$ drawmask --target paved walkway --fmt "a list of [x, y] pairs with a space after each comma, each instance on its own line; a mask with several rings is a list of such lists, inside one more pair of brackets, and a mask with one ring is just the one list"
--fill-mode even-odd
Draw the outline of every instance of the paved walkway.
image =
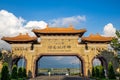
[[49, 76], [51, 77], [47, 76], [41, 76], [31, 79], [28, 80], [91, 80], [87, 78], [78, 77], [74, 76], [76, 77], [70, 76]]

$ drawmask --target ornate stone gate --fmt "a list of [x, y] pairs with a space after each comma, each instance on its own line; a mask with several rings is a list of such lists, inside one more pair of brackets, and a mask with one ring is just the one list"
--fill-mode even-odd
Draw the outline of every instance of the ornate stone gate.
[[91, 34], [90, 36], [86, 37], [82, 37], [83, 35], [86, 31], [85, 29], [75, 29], [71, 26], [67, 28], [60, 28], [48, 27], [48, 26], [44, 29], [35, 29], [31, 30], [36, 34], [37, 37], [32, 37], [27, 34], [21, 34], [21, 32], [18, 36], [12, 37], [4, 37], [1, 39], [11, 44], [12, 48], [12, 56], [13, 62], [14, 64], [14, 60], [20, 58], [20, 57], [24, 57], [26, 61], [26, 69], [28, 74], [31, 73], [32, 77], [35, 77], [36, 75], [36, 64], [38, 59], [42, 56], [47, 56], [45, 55], [52, 56], [76, 56], [80, 59], [82, 63], [83, 70], [82, 72], [84, 76], [89, 76], [89, 70], [91, 73], [91, 71], [93, 64], [93, 59], [96, 58], [100, 59], [100, 60], [107, 71], [108, 62], [111, 61], [112, 61], [114, 65], [114, 69], [117, 70], [118, 64], [114, 62], [116, 61], [116, 60], [114, 56], [116, 54], [112, 51], [108, 51], [108, 45], [112, 39], [111, 37], [104, 37], [98, 34]]

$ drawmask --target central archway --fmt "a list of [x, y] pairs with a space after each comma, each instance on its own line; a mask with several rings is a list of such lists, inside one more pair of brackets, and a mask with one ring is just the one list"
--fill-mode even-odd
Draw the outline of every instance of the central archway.
[[[49, 71], [53, 70], [52, 73], [53, 71], [52, 75], [75, 75], [84, 76], [84, 60], [82, 58], [75, 55], [41, 55], [43, 56], [39, 56], [35, 61], [35, 68], [34, 66], [35, 70], [35, 76], [46, 75], [48, 75], [48, 71], [51, 70]], [[44, 71], [45, 69], [46, 73], [40, 73], [40, 69], [38, 69], [43, 67], [39, 66], [43, 64], [39, 62], [41, 61], [41, 59], [45, 57], [57, 57], [55, 58], [60, 57], [58, 58], [62, 57], [66, 57], [64, 58], [68, 57], [72, 57], [78, 60], [77, 64], [78, 62], [77, 67], [76, 67], [74, 63], [70, 62], [72, 64], [68, 67], [63, 67], [58, 70], [62, 73], [58, 73], [56, 72], [55, 74], [54, 70], [55, 72], [55, 67], [47, 67], [47, 69], [44, 68]], [[57, 64], [57, 61], [56, 62]], [[57, 70], [57, 67], [56, 68]], [[62, 71], [63, 70], [65, 71]], [[76, 70], [78, 71], [75, 71]]]

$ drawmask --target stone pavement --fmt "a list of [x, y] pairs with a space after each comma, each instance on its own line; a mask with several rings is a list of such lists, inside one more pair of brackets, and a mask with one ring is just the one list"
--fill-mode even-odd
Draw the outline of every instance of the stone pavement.
[[31, 79], [28, 80], [90, 80], [90, 79], [76, 76], [41, 76]]

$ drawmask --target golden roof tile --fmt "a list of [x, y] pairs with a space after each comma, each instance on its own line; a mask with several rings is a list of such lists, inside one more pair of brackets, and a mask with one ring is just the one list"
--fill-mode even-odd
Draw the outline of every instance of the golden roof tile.
[[86, 41], [87, 43], [87, 41], [94, 42], [107, 42], [108, 40], [108, 42], [112, 40], [112, 37], [105, 37], [98, 34], [91, 34], [87, 37], [82, 37], [82, 41]]
[[24, 34], [20, 33], [18, 36], [12, 37], [3, 37], [2, 40], [12, 42], [20, 42], [33, 41], [37, 40], [37, 37], [31, 37], [27, 34], [29, 33]]
[[86, 32], [86, 29], [81, 29], [77, 30], [73, 28], [75, 27], [71, 26], [67, 28], [63, 27], [47, 27], [44, 29], [33, 29], [32, 31], [35, 33], [43, 33], [41, 34], [45, 33], [49, 34], [58, 33], [62, 33], [60, 34], [65, 33], [82, 33]]

